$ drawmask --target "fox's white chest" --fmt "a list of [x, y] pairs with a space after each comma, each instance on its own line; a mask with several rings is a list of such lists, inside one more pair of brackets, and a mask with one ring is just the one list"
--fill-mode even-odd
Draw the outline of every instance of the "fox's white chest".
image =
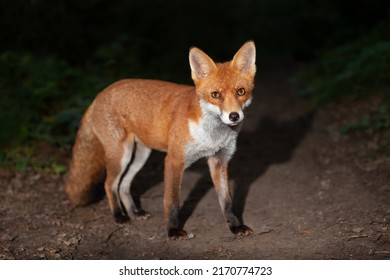
[[189, 130], [193, 139], [186, 145], [185, 152], [185, 166], [188, 167], [197, 160], [204, 157], [209, 157], [218, 154], [223, 160], [228, 161], [234, 153], [236, 146], [237, 132], [220, 121], [219, 117], [211, 116], [206, 116], [198, 122], [189, 121]]

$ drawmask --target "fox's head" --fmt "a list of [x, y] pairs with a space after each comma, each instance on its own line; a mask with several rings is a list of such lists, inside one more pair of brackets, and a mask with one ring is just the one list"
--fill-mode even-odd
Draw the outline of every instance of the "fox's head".
[[230, 126], [234, 126], [241, 122], [244, 118], [243, 109], [247, 107], [251, 103], [252, 97], [252, 91], [254, 87], [254, 80], [256, 69], [255, 61], [256, 57], [255, 45], [253, 41], [248, 41], [240, 48], [231, 61], [223, 63], [216, 63], [206, 54], [198, 48], [191, 48], [189, 55], [189, 59], [192, 73], [192, 78], [196, 87], [196, 92], [199, 98], [202, 109], [209, 113], [214, 114], [219, 116], [222, 122]]

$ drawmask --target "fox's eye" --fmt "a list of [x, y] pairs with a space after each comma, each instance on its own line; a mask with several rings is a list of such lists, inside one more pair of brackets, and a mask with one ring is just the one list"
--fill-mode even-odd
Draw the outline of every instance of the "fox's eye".
[[245, 89], [243, 88], [239, 88], [237, 91], [237, 95], [241, 96], [245, 94]]
[[221, 94], [219, 92], [215, 91], [211, 93], [211, 96], [214, 98], [220, 98], [221, 96]]

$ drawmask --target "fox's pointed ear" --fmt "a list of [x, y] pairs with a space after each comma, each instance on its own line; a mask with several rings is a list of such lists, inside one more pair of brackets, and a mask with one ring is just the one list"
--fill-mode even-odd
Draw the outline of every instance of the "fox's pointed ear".
[[189, 56], [190, 68], [191, 66], [192, 79], [195, 81], [199, 80], [208, 76], [214, 71], [217, 69], [216, 65], [212, 59], [206, 54], [204, 52], [197, 48], [194, 47], [190, 49]]
[[240, 71], [246, 72], [246, 73], [254, 76], [256, 71], [256, 67], [255, 63], [256, 59], [256, 52], [255, 45], [253, 41], [248, 41], [241, 47], [235, 55], [232, 61], [231, 62], [232, 67]]

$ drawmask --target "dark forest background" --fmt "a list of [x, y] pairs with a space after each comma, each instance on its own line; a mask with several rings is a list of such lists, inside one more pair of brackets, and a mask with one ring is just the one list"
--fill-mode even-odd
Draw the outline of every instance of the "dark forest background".
[[343, 129], [348, 132], [354, 130], [388, 130], [390, 126], [390, 1], [380, 0], [262, 0], [243, 0], [151, 1], [117, 0], [113, 1], [95, 0], [88, 1], [64, 0], [0, 0], [0, 121], [1, 125], [0, 144], [0, 165], [23, 168], [30, 162], [37, 147], [35, 143], [43, 141], [53, 146], [69, 149], [72, 144], [82, 113], [97, 93], [111, 82], [126, 77], [135, 77], [161, 79], [182, 83], [191, 83], [188, 62], [188, 51], [191, 46], [198, 46], [218, 61], [230, 60], [235, 51], [248, 39], [255, 39], [259, 62], [274, 57], [284, 57], [308, 64], [307, 69], [296, 75], [302, 87], [302, 95], [307, 97], [314, 106], [375, 95], [382, 99], [381, 104], [371, 116], [358, 119]]

